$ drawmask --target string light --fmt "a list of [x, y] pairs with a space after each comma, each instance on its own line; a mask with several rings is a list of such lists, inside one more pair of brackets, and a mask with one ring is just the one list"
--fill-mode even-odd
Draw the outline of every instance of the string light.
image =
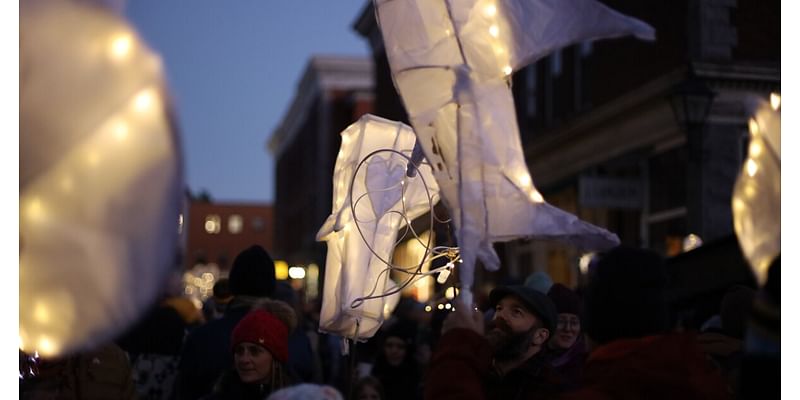
[[527, 186], [531, 185], [531, 179], [529, 175], [524, 173], [519, 176], [519, 182], [521, 186]]
[[492, 17], [496, 16], [497, 12], [497, 7], [493, 4], [489, 4], [484, 8], [484, 12], [487, 17]]
[[33, 316], [35, 320], [42, 324], [47, 324], [50, 320], [50, 314], [46, 306], [38, 301], [34, 307]]
[[135, 97], [134, 104], [136, 111], [141, 112], [145, 112], [151, 109], [155, 101], [154, 96], [151, 89], [146, 89], [142, 91]]
[[756, 162], [752, 159], [751, 158], [747, 160], [746, 165], [746, 169], [748, 176], [753, 177], [754, 177], [758, 170], [758, 166]]
[[447, 267], [443, 269], [439, 273], [437, 278], [437, 282], [440, 284], [444, 284], [450, 276], [451, 270], [454, 266], [455, 265], [451, 262], [447, 262], [449, 263], [445, 266]]
[[452, 287], [448, 287], [445, 292], [445, 297], [449, 300], [451, 300], [455, 298], [458, 293], [458, 291], [456, 288]]
[[58, 352], [58, 345], [51, 339], [47, 336], [41, 336], [38, 342], [37, 351], [38, 352], [45, 356], [57, 354]]
[[777, 111], [780, 109], [781, 105], [781, 95], [777, 93], [771, 93], [770, 98], [770, 103], [773, 110]]
[[[744, 210], [746, 206], [746, 205], [743, 200], [742, 201], [739, 197], [735, 197], [733, 203], [733, 209], [738, 212], [740, 212]], [[738, 221], [738, 218], [733, 220]]]
[[534, 190], [530, 195], [530, 199], [534, 202], [539, 203], [544, 203], [544, 200], [542, 196], [538, 191]]
[[131, 35], [126, 33], [115, 36], [112, 40], [110, 50], [112, 59], [118, 60], [122, 60], [126, 58], [130, 55], [133, 44], [132, 40]]
[[498, 38], [499, 36], [499, 27], [495, 24], [494, 24], [490, 26], [489, 31], [490, 35], [495, 38]]
[[760, 131], [759, 126], [755, 119], [750, 118], [748, 123], [749, 127], [749, 129], [752, 135], [757, 135]]
[[762, 144], [758, 141], [754, 141], [750, 144], [749, 149], [749, 153], [752, 158], [756, 158], [760, 156], [763, 150]]
[[748, 182], [744, 187], [744, 191], [745, 197], [751, 199], [755, 197], [757, 192], [752, 182]]
[[34, 198], [31, 202], [28, 207], [27, 214], [28, 218], [35, 221], [42, 220], [44, 216], [44, 208], [42, 202], [39, 198]]
[[507, 66], [503, 67], [503, 72], [505, 76], [511, 75], [511, 74], [513, 71], [512, 67], [508, 65], [505, 65]]
[[115, 124], [113, 130], [112, 128], [112, 133], [115, 139], [119, 141], [123, 141], [127, 138], [129, 131], [128, 125], [124, 121], [120, 121]]

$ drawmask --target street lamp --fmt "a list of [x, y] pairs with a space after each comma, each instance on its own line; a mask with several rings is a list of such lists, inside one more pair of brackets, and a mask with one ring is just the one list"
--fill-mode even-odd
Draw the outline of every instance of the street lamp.
[[684, 128], [686, 134], [689, 163], [687, 171], [687, 226], [691, 232], [696, 232], [705, 238], [704, 219], [706, 205], [703, 198], [704, 184], [708, 184], [704, 178], [705, 164], [709, 162], [704, 155], [704, 150], [708, 145], [704, 139], [704, 126], [716, 93], [706, 86], [703, 80], [697, 78], [694, 74], [690, 74], [688, 78], [676, 86], [669, 95], [669, 100], [677, 122]]
[[709, 88], [703, 81], [695, 77], [691, 77], [675, 87], [669, 98], [672, 109], [677, 121], [690, 132], [694, 130], [702, 127], [708, 115], [716, 93]]

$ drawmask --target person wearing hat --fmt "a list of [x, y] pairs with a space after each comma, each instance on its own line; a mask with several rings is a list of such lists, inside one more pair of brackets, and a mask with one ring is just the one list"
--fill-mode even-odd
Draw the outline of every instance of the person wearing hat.
[[555, 283], [546, 294], [554, 303], [558, 316], [555, 333], [547, 344], [551, 353], [550, 364], [556, 374], [565, 381], [565, 385], [571, 388], [577, 387], [580, 379], [582, 369], [588, 354], [582, 332], [581, 326], [582, 308], [582, 301], [579, 295], [561, 283]]
[[721, 376], [712, 366], [699, 347], [695, 334], [670, 332], [668, 306], [666, 294], [667, 272], [663, 257], [651, 250], [619, 246], [602, 255], [590, 274], [584, 300], [584, 327], [589, 345], [590, 353], [583, 369], [580, 387], [563, 398], [568, 399], [722, 399], [730, 398]]
[[233, 263], [228, 278], [230, 292], [233, 296], [221, 318], [211, 321], [191, 331], [187, 337], [182, 351], [178, 375], [177, 394], [178, 400], [195, 400], [209, 393], [213, 388], [214, 383], [221, 374], [233, 364], [233, 357], [228, 348], [234, 327], [259, 301], [272, 296], [275, 290], [276, 283], [274, 261], [262, 246], [254, 245], [239, 253]]
[[411, 400], [419, 398], [421, 373], [414, 356], [415, 352], [416, 324], [405, 321], [399, 321], [384, 331], [379, 332], [379, 349], [371, 375], [378, 379], [383, 386], [385, 395], [384, 399], [391, 400]]
[[[284, 372], [288, 357], [288, 335], [296, 320], [289, 316], [293, 312], [289, 306], [276, 301], [264, 304], [265, 308], [257, 308], [247, 314], [235, 327], [232, 333], [229, 350], [233, 353], [234, 367], [225, 372], [218, 381], [211, 395], [203, 398], [205, 400], [230, 399], [244, 400], [253, 399], [261, 400], [271, 393], [287, 386], [288, 377]], [[289, 312], [280, 312], [278, 308], [287, 308]]]
[[456, 306], [457, 310], [450, 314], [444, 322], [442, 330], [443, 334], [435, 351], [426, 378], [425, 399], [543, 399], [554, 398], [562, 388], [548, 365], [547, 343], [555, 329], [557, 317], [556, 308], [546, 295], [532, 288], [521, 285], [499, 287], [493, 290], [489, 297], [490, 303], [495, 309], [492, 327], [483, 335], [484, 328], [481, 313], [460, 305]]

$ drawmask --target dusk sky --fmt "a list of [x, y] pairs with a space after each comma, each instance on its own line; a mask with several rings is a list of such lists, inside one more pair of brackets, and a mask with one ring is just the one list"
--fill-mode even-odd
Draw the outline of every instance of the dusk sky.
[[126, 15], [152, 49], [162, 56], [180, 122], [187, 184], [194, 193], [205, 188], [216, 201], [272, 202], [274, 198], [274, 162], [264, 145], [288, 108], [305, 65], [313, 54], [344, 55], [368, 55], [368, 43], [351, 29], [352, 24], [365, 4], [366, 0], [243, 0], [229, 1], [207, 0], [127, 0]]

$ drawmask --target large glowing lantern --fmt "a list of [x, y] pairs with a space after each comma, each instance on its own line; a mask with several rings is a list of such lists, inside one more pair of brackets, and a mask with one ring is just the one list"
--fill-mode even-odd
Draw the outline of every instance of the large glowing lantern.
[[584, 40], [632, 35], [648, 40], [654, 39], [654, 28], [638, 20], [622, 15], [593, 0], [376, 0], [376, 9], [394, 82], [402, 99], [422, 148], [442, 191], [442, 197], [454, 221], [463, 263], [459, 272], [465, 301], [469, 302], [476, 258], [489, 270], [499, 269], [499, 260], [492, 246], [493, 242], [529, 237], [560, 239], [586, 249], [604, 249], [617, 245], [620, 240], [614, 234], [579, 220], [574, 216], [547, 204], [534, 185], [523, 155], [512, 94], [507, 81], [513, 72], [564, 46]]
[[[401, 123], [387, 120], [367, 114], [341, 133], [341, 148], [335, 165], [332, 214], [324, 223], [317, 235], [317, 240], [326, 241], [328, 250], [325, 269], [323, 301], [320, 318], [320, 330], [356, 340], [364, 340], [372, 337], [399, 300], [399, 288], [390, 278], [390, 267], [399, 229], [410, 224], [411, 220], [431, 210], [438, 198], [438, 188], [428, 165], [418, 165], [417, 173], [408, 173], [409, 159], [416, 139], [410, 127]], [[403, 283], [409, 282], [416, 276], [410, 275]], [[433, 243], [425, 243], [429, 249]]]
[[102, 6], [70, 1], [31, 1], [20, 2], [20, 211], [19, 326], [20, 347], [27, 352], [53, 356], [80, 350], [109, 340], [135, 320], [155, 298], [162, 287], [176, 252], [182, 184], [178, 142], [166, 100], [159, 58], [146, 48], [125, 21]]
[[734, 188], [732, 204], [734, 227], [740, 245], [759, 283], [763, 285], [766, 280], [769, 265], [781, 251], [781, 128], [780, 95], [772, 94], [770, 103], [762, 99], [753, 100], [749, 106], [752, 117], [749, 121], [750, 140], [748, 154]]

